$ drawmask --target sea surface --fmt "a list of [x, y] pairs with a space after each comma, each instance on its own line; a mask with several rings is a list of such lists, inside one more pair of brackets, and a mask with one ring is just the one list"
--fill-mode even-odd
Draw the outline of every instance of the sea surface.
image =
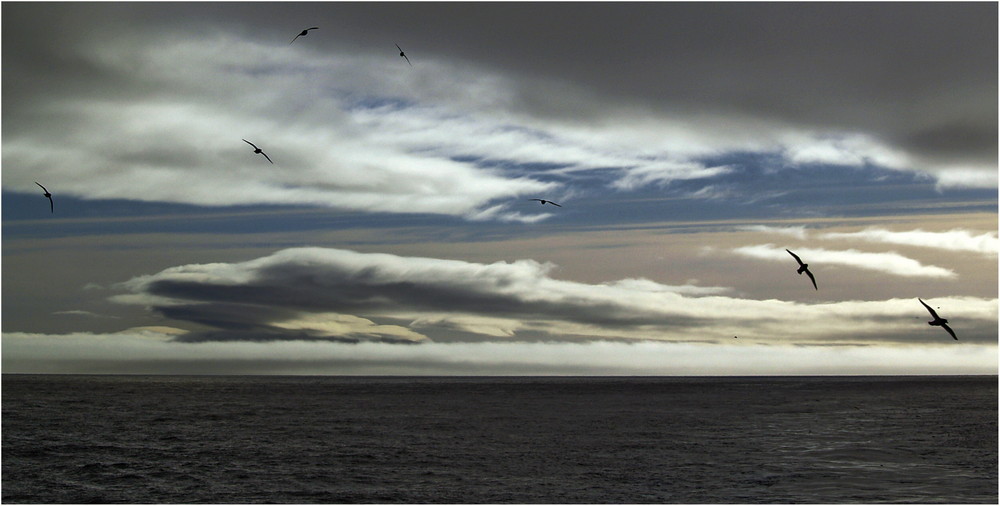
[[7, 503], [835, 503], [998, 503], [998, 377], [787, 377], [693, 378], [489, 377], [61, 376], [62, 375], [2, 375], [2, 502]]

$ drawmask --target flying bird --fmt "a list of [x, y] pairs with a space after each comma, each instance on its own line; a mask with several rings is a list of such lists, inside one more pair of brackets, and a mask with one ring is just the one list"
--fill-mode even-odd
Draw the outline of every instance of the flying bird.
[[293, 43], [298, 37], [305, 36], [307, 35], [309, 30], [318, 29], [318, 27], [312, 27], [303, 30], [294, 38], [293, 39], [289, 44]]
[[399, 44], [395, 44], [398, 50], [399, 49], [400, 51], [399, 56], [404, 58], [411, 67], [412, 67], [412, 63], [408, 60], [408, 58], [403, 51], [398, 45]]
[[561, 205], [551, 201], [547, 200], [534, 198], [535, 199], [529, 199], [529, 200], [534, 201], [538, 201], [541, 205], [550, 204], [551, 204], [558, 207], [562, 207]]
[[51, 193], [42, 185], [36, 181], [35, 184], [42, 188], [44, 192], [44, 196], [49, 199], [50, 205], [50, 212], [54, 214], [54, 206]]
[[943, 328], [956, 340], [958, 340], [957, 336], [951, 328], [947, 325], [948, 321], [947, 319], [940, 318], [936, 312], [928, 305], [921, 299], [917, 298], [921, 303], [930, 313], [934, 320], [928, 322], [929, 325], [934, 326], [939, 326]]
[[249, 141], [245, 140], [247, 139], [241, 139], [243, 140], [254, 148], [254, 153], [263, 155], [269, 162], [273, 164], [273, 163], [266, 153], [265, 153], [259, 148], [255, 145]]
[[803, 263], [799, 257], [794, 253], [787, 249], [786, 250], [797, 262], [799, 264], [799, 268], [797, 269], [797, 273], [801, 275], [804, 271], [808, 275], [815, 289], [818, 290], [814, 276], [808, 269], [808, 264]]

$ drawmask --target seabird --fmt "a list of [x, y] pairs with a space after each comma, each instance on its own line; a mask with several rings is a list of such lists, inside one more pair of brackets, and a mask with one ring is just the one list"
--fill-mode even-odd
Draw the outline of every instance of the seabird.
[[412, 67], [412, 63], [408, 60], [408, 58], [403, 51], [398, 45], [399, 44], [395, 44], [398, 50], [399, 49], [400, 51], [399, 56], [404, 58], [411, 67]]
[[948, 321], [947, 319], [940, 318], [936, 312], [928, 305], [921, 299], [917, 298], [921, 303], [930, 313], [935, 320], [928, 322], [929, 325], [934, 326], [939, 326], [943, 328], [956, 340], [958, 340], [956, 335], [952, 329], [947, 325]]
[[298, 37], [307, 35], [309, 30], [318, 29], [318, 27], [312, 27], [303, 30], [288, 44], [290, 44], [295, 41]]
[[42, 188], [44, 192], [44, 196], [50, 201], [50, 212], [54, 214], [54, 204], [53, 202], [51, 193], [42, 185], [36, 181], [35, 184]]
[[538, 201], [541, 205], [550, 204], [551, 204], [558, 207], [562, 207], [561, 205], [554, 202], [542, 199], [541, 199], [533, 198], [535, 199], [529, 199], [529, 200], [534, 201]]
[[797, 269], [797, 273], [801, 275], [804, 271], [808, 276], [813, 284], [815, 289], [818, 290], [814, 276], [808, 269], [808, 264], [803, 263], [799, 257], [794, 253], [787, 249], [785, 250], [796, 260], [800, 267]]
[[269, 162], [273, 164], [273, 163], [266, 153], [265, 153], [259, 148], [255, 145], [249, 141], [245, 140], [247, 139], [241, 139], [243, 140], [254, 148], [254, 153], [263, 155]]

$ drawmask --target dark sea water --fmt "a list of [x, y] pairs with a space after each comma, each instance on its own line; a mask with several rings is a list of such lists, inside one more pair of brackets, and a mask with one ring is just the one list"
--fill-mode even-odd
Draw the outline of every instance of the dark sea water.
[[59, 376], [2, 375], [2, 502], [7, 503], [634, 503], [998, 503], [998, 377], [629, 378], [224, 377], [164, 376]]

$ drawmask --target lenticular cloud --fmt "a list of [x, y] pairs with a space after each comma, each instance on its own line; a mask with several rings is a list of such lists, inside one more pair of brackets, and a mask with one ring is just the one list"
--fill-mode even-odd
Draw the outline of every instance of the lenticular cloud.
[[[729, 288], [663, 284], [649, 279], [625, 279], [596, 285], [553, 278], [554, 265], [531, 260], [503, 261], [487, 264], [453, 260], [320, 248], [293, 248], [247, 262], [183, 265], [133, 279], [119, 286], [131, 293], [115, 296], [117, 302], [145, 305], [181, 326], [196, 324], [197, 329], [174, 339], [181, 341], [314, 341], [410, 343], [441, 340], [652, 340], [714, 342], [737, 335], [742, 339], [763, 339], [775, 343], [869, 343], [877, 341], [913, 342], [915, 316], [924, 316], [913, 300], [855, 301], [810, 304], [777, 300], [759, 300], [731, 297]], [[936, 300], [950, 307], [950, 316], [963, 320], [965, 334], [986, 336], [982, 321], [995, 323], [997, 302], [967, 297]], [[767, 246], [744, 251], [770, 255]], [[802, 250], [827, 262], [816, 251]]]

